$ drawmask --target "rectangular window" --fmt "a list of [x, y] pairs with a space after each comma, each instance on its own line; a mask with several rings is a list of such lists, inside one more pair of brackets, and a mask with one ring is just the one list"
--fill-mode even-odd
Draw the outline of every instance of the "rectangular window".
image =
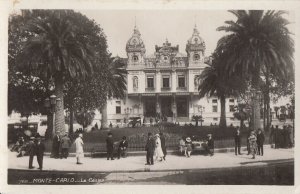
[[116, 114], [121, 114], [121, 101], [116, 101]]
[[229, 110], [230, 112], [234, 112], [235, 110], [235, 106], [233, 105], [229, 105]]
[[178, 77], [178, 87], [183, 88], [181, 87], [185, 87], [185, 76], [181, 75], [179, 76]]
[[148, 76], [147, 79], [147, 88], [154, 88], [154, 77], [152, 76]]
[[117, 124], [118, 123], [121, 123], [121, 119], [116, 119]]
[[231, 117], [230, 120], [233, 121], [236, 119], [233, 117]]
[[213, 103], [217, 103], [217, 99], [213, 99], [212, 102]]
[[234, 99], [229, 99], [229, 102], [234, 103]]
[[169, 80], [170, 81], [169, 77], [163, 77], [163, 88], [169, 88], [170, 86]]
[[214, 120], [212, 121], [218, 121], [218, 118], [216, 117], [212, 119]]
[[217, 105], [213, 105], [212, 108], [212, 112], [218, 112], [218, 106]]

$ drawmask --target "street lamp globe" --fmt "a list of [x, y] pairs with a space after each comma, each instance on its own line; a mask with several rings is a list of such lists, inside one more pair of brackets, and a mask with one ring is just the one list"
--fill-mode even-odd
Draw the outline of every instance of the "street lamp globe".
[[51, 95], [50, 97], [50, 101], [51, 105], [55, 105], [56, 103], [56, 96], [55, 95]]
[[49, 108], [50, 108], [50, 99], [48, 98], [46, 98], [44, 102], [44, 107]]

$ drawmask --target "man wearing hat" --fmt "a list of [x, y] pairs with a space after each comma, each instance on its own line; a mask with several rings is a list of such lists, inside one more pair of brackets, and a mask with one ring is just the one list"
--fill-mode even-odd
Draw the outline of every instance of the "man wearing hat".
[[154, 155], [155, 145], [155, 141], [152, 136], [152, 133], [148, 133], [148, 137], [145, 147], [145, 151], [147, 151], [146, 158], [146, 163], [147, 161], [146, 165], [153, 165], [154, 163], [153, 157]]
[[259, 127], [257, 135], [257, 143], [258, 155], [264, 156], [263, 155], [263, 143], [264, 145], [265, 138], [264, 134], [263, 134], [261, 129]]
[[126, 154], [128, 145], [128, 141], [126, 140], [126, 136], [123, 136], [123, 137], [119, 144], [118, 151], [118, 159], [120, 159], [121, 155], [124, 157], [126, 157]]
[[209, 154], [211, 156], [215, 155], [214, 154], [214, 141], [212, 137], [212, 134], [208, 134], [207, 137], [208, 138], [207, 141], [207, 145], [206, 150], [208, 155]]
[[52, 146], [52, 154], [53, 154], [52, 156], [57, 159], [58, 158], [59, 158], [60, 143], [61, 139], [60, 140], [59, 132], [56, 132], [55, 136], [53, 137]]
[[76, 149], [76, 154], [77, 164], [82, 164], [81, 159], [82, 158], [84, 157], [83, 146], [84, 144], [82, 139], [83, 137], [84, 136], [80, 133], [76, 139], [74, 143], [75, 143]]
[[36, 148], [37, 160], [37, 161], [39, 165], [39, 169], [42, 170], [43, 168], [43, 159], [45, 148], [45, 146], [43, 142], [42, 143], [42, 138], [41, 137], [37, 138]]
[[108, 136], [106, 139], [107, 155], [107, 159], [108, 161], [110, 157], [112, 161], [113, 160], [114, 160], [113, 154], [114, 148], [114, 144], [112, 136], [112, 133], [110, 132], [109, 131]]
[[61, 159], [64, 158], [66, 158], [66, 160], [69, 154], [69, 148], [70, 148], [72, 143], [71, 142], [70, 138], [69, 138], [67, 133], [65, 133], [64, 137], [61, 138]]
[[240, 156], [241, 154], [241, 139], [240, 130], [241, 129], [237, 128], [234, 138], [235, 142], [235, 155], [239, 154]]
[[34, 168], [32, 164], [33, 164], [33, 160], [35, 155], [36, 155], [36, 150], [37, 150], [35, 142], [34, 143], [35, 137], [30, 137], [30, 140], [28, 144], [28, 148], [29, 160], [29, 169], [33, 169]]

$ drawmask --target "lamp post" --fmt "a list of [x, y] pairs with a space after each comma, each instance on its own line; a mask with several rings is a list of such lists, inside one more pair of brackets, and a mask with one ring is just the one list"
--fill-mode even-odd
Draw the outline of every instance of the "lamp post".
[[202, 124], [204, 120], [202, 115], [204, 108], [202, 105], [199, 106], [200, 110], [200, 116], [201, 114], [200, 123], [200, 124], [202, 128]]
[[49, 100], [49, 98], [47, 98], [45, 99], [44, 106], [49, 110], [52, 115], [52, 129], [50, 129], [51, 133], [50, 137], [51, 136], [55, 135], [55, 113], [57, 101], [58, 100], [60, 99], [58, 97], [57, 100], [55, 95], [51, 95]]

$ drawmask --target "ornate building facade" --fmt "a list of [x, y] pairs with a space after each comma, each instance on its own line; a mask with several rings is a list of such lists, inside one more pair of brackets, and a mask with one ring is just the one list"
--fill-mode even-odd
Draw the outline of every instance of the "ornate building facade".
[[[152, 117], [159, 115], [166, 117], [171, 122], [190, 122], [193, 115], [202, 115], [206, 124], [219, 123], [220, 111], [220, 101], [216, 98], [199, 98], [198, 88], [199, 84], [196, 78], [203, 70], [207, 66], [206, 61], [209, 60], [205, 55], [205, 42], [200, 36], [199, 32], [195, 26], [193, 32], [188, 40], [185, 49], [186, 53], [180, 53], [178, 45], [174, 46], [166, 40], [161, 46], [155, 46], [155, 52], [151, 55], [146, 55], [146, 51], [140, 31], [135, 27], [132, 35], [127, 42], [126, 46], [127, 58], [125, 59], [127, 63], [127, 94], [125, 99], [110, 99], [108, 102], [108, 123], [117, 124], [122, 124], [125, 118], [133, 116], [138, 116], [145, 117], [147, 122]], [[226, 109], [228, 122], [233, 121], [233, 106], [237, 104], [235, 99], [226, 99]]]

